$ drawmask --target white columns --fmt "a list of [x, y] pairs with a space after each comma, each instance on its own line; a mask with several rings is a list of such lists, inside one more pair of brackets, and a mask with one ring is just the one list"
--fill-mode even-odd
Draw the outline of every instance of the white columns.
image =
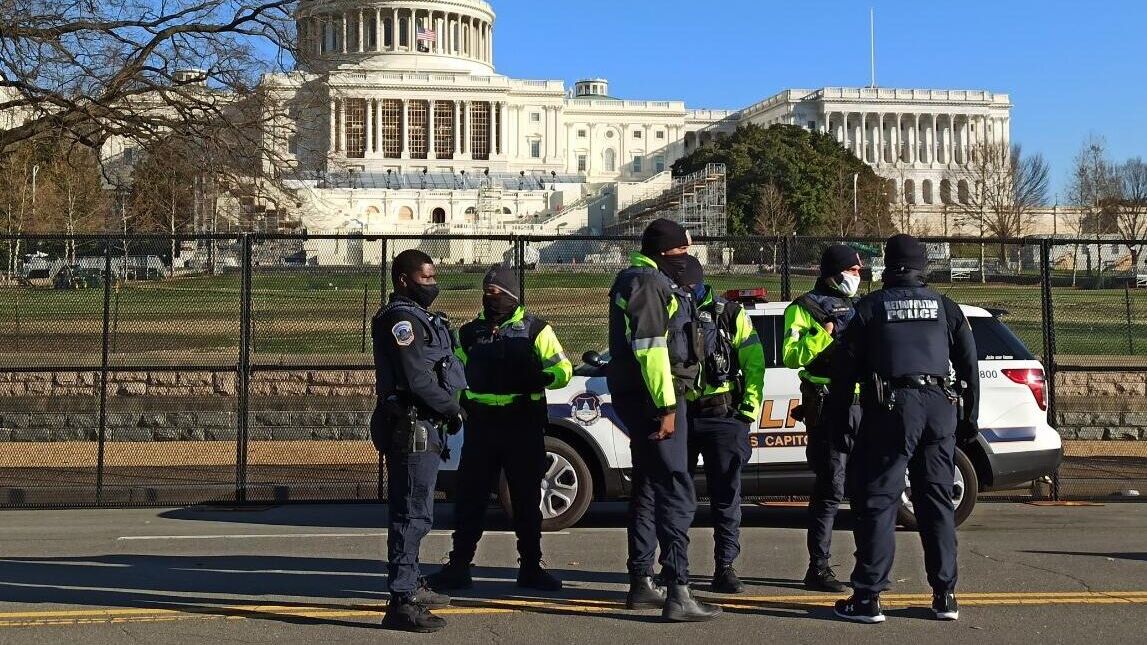
[[428, 113], [427, 144], [428, 148], [427, 155], [427, 159], [435, 159], [436, 155], [435, 140], [436, 142], [435, 129], [435, 101], [432, 99], [427, 101], [428, 105]]
[[416, 35], [417, 31], [415, 12], [414, 8], [409, 10], [408, 25], [408, 51], [413, 52], [417, 52], [417, 39]]
[[509, 128], [509, 109], [507, 103], [501, 102], [499, 111], [500, 117], [500, 154], [504, 157], [508, 156]]
[[867, 114], [862, 112], [860, 121], [861, 121], [860, 127], [861, 131], [861, 149], [862, 153], [859, 157], [866, 163], [868, 162], [867, 123]]
[[463, 103], [464, 121], [465, 124], [463, 140], [463, 153], [468, 158], [472, 156], [472, 101], [467, 101]]
[[919, 114], [914, 114], [912, 129], [910, 133], [910, 145], [909, 162], [914, 165], [919, 162], [919, 150], [920, 146], [919, 141], [919, 130], [920, 118]]
[[928, 142], [928, 157], [927, 162], [934, 165], [937, 161], [937, 148], [938, 144], [937, 137], [937, 115], [933, 113], [930, 116], [930, 126]]
[[401, 142], [401, 159], [410, 159], [410, 146], [409, 109], [409, 101], [406, 99], [402, 99], [402, 121], [400, 130], [401, 132], [400, 138]]
[[373, 156], [374, 148], [374, 109], [375, 99], [366, 99], [365, 112], [365, 127], [366, 137], [364, 157], [368, 158]]
[[382, 9], [380, 7], [374, 9], [375, 35], [375, 43], [374, 52], [383, 52], [383, 40], [384, 34], [382, 13]]
[[497, 152], [497, 142], [496, 113], [498, 104], [491, 100], [488, 104], [488, 159], [493, 159]]
[[396, 7], [392, 12], [391, 31], [391, 47], [390, 51], [397, 51], [399, 47], [399, 11]]
[[347, 133], [346, 120], [347, 112], [345, 99], [339, 99], [339, 126], [338, 128], [339, 150], [345, 157], [347, 150]]
[[454, 105], [454, 159], [460, 158], [462, 151], [462, 119], [461, 110], [462, 102], [455, 100]]
[[329, 119], [330, 132], [329, 133], [329, 142], [330, 152], [336, 152], [338, 148], [337, 122], [337, 99], [332, 98], [330, 102]]
[[364, 38], [365, 32], [365, 15], [364, 11], [361, 7], [359, 10], [357, 28], [358, 34], [357, 51], [361, 53], [366, 51]]

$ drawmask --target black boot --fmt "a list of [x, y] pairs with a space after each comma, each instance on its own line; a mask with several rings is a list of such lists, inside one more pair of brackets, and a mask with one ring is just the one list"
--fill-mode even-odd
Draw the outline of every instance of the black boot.
[[739, 594], [743, 593], [745, 589], [744, 585], [739, 579], [733, 567], [732, 566], [718, 567], [714, 574], [711, 588], [713, 592], [725, 594]]
[[560, 591], [563, 585], [561, 581], [546, 570], [540, 560], [539, 561], [519, 562], [519, 570], [516, 583], [518, 587], [546, 591]]
[[424, 578], [419, 581], [419, 588], [414, 591], [411, 595], [411, 602], [421, 605], [429, 609], [442, 609], [450, 606], [452, 599], [447, 595], [438, 593], [428, 586], [426, 579]]
[[421, 633], [431, 633], [443, 629], [446, 625], [446, 619], [433, 614], [424, 606], [413, 602], [411, 598], [392, 599], [384, 616], [382, 623], [383, 628], [401, 631]]
[[826, 565], [822, 567], [810, 564], [803, 581], [808, 590], [832, 593], [841, 593], [847, 590], [847, 586], [840, 582], [836, 577], [832, 568]]
[[664, 609], [666, 598], [666, 588], [658, 584], [653, 577], [646, 575], [641, 576], [630, 574], [630, 587], [626, 601], [626, 608], [630, 610], [653, 609]]
[[714, 619], [722, 613], [721, 607], [699, 601], [693, 598], [688, 585], [675, 585], [668, 585], [666, 602], [662, 612], [663, 619], [673, 622], [702, 622]]
[[451, 559], [437, 572], [426, 577], [426, 582], [431, 588], [439, 590], [459, 590], [470, 589], [473, 585], [469, 563], [463, 563]]

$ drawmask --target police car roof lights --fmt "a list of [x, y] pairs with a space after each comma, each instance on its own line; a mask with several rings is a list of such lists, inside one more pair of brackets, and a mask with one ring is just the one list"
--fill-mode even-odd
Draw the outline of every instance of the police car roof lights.
[[725, 296], [726, 299], [732, 301], [758, 303], [764, 303], [768, 302], [768, 292], [766, 288], [750, 288], [748, 289], [734, 289], [726, 291]]

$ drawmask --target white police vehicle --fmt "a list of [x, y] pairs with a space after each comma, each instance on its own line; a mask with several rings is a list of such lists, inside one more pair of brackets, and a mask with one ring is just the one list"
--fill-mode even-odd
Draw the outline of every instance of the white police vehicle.
[[[954, 495], [958, 525], [970, 515], [981, 491], [1012, 488], [1053, 473], [1061, 460], [1062, 446], [1058, 433], [1047, 423], [1045, 379], [1042, 365], [995, 314], [979, 307], [961, 306], [971, 325], [978, 349], [981, 381], [980, 435], [975, 443], [957, 450]], [[567, 387], [548, 392], [550, 419], [546, 440], [548, 467], [542, 486], [543, 529], [551, 532], [575, 525], [593, 501], [621, 500], [629, 496], [631, 461], [628, 438], [613, 409], [605, 377], [606, 356], [588, 351]], [[743, 470], [742, 487], [744, 497], [808, 496], [814, 478], [806, 463], [804, 426], [789, 415], [800, 402], [798, 372], [785, 367], [782, 362], [783, 316], [787, 303], [767, 303], [763, 288], [732, 291], [725, 296], [743, 303], [761, 339], [766, 354], [763, 415], [750, 431], [752, 458]], [[452, 456], [439, 478], [448, 490], [454, 479], [463, 433], [451, 439]], [[914, 527], [915, 521], [907, 490], [899, 519], [904, 526]], [[508, 513], [508, 493], [503, 481], [499, 497]], [[697, 474], [698, 495], [705, 493], [703, 472]]]

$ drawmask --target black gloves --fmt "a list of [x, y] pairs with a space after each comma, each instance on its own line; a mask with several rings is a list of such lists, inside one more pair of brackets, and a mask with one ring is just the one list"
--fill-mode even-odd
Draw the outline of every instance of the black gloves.
[[963, 445], [969, 444], [974, 442], [979, 433], [978, 422], [968, 419], [964, 419], [957, 422], [956, 431], [956, 439], [958, 444]]
[[748, 412], [740, 411], [735, 414], [735, 419], [744, 423], [747, 425], [751, 425], [755, 420]]
[[447, 420], [446, 425], [446, 430], [447, 434], [452, 436], [457, 434], [461, 431], [465, 421], [466, 421], [467, 415], [464, 409], [459, 409], [458, 413], [453, 417]]

